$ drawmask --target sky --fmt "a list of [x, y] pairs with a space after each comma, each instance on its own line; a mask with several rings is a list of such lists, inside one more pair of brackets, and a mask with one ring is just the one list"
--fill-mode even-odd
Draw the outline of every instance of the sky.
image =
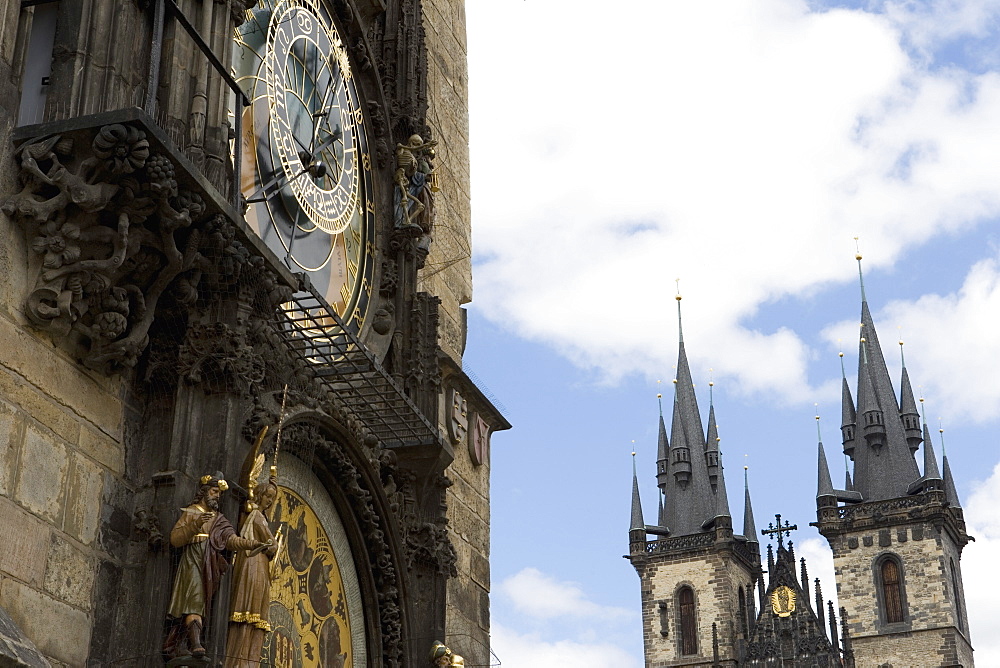
[[466, 4], [469, 43], [474, 275], [466, 364], [515, 426], [492, 441], [492, 649], [504, 666], [597, 668], [642, 666], [639, 579], [626, 559], [634, 455], [647, 524], [656, 519], [655, 469], [658, 391], [670, 407], [678, 333], [675, 296], [680, 278], [685, 343], [703, 415], [707, 419], [710, 380], [735, 525], [742, 526], [742, 468], [746, 466], [758, 526], [779, 513], [800, 527], [791, 537], [829, 598], [835, 595], [829, 549], [809, 522], [815, 520], [817, 415], [836, 483], [844, 478], [839, 436], [841, 349], [852, 386], [856, 372], [860, 292], [856, 252], [861, 251], [867, 297], [898, 392], [900, 339], [915, 392], [923, 395], [934, 439], [944, 439], [973, 542], [961, 559], [977, 664], [1000, 665], [1000, 605], [981, 582], [995, 582], [989, 568], [1000, 553], [1000, 453], [1000, 1], [812, 2], [781, 0], [591, 2], [582, 0], [469, 0]]

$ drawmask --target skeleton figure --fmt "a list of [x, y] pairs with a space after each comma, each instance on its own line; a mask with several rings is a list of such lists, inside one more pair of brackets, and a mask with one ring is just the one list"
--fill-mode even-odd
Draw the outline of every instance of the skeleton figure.
[[436, 141], [425, 141], [417, 134], [410, 137], [406, 144], [396, 144], [396, 166], [395, 179], [397, 188], [396, 199], [395, 224], [398, 229], [414, 230], [419, 233], [429, 234], [430, 230], [428, 211], [430, 203], [430, 179], [433, 169], [431, 162], [434, 156], [433, 148], [437, 145]]

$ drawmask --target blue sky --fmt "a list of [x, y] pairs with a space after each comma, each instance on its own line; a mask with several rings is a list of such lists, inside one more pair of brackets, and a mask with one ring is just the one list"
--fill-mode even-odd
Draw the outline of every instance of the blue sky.
[[816, 403], [835, 481], [844, 477], [839, 444], [839, 350], [844, 349], [849, 379], [856, 368], [860, 302], [854, 236], [860, 237], [868, 299], [898, 391], [899, 337], [903, 338], [911, 380], [927, 398], [927, 416], [936, 435], [939, 417], [974, 542], [962, 557], [974, 645], [980, 665], [1000, 664], [1000, 608], [972, 585], [1000, 555], [1000, 522], [987, 510], [1000, 504], [1000, 106], [1000, 2], [809, 2], [754, 0], [715, 3], [640, 1], [618, 9], [599, 3], [550, 0], [468, 1], [475, 283], [466, 363], [504, 406], [515, 430], [494, 436], [492, 453], [493, 649], [506, 666], [641, 666], [638, 577], [626, 560], [633, 438], [647, 520], [655, 517], [656, 393], [662, 389], [668, 408], [677, 353], [675, 278], [682, 279], [685, 339], [704, 419], [707, 415], [710, 368], [733, 514], [741, 522], [742, 467], [746, 461], [758, 524], [778, 512], [803, 528], [793, 537], [832, 596], [832, 564], [824, 543], [808, 523], [815, 518]]

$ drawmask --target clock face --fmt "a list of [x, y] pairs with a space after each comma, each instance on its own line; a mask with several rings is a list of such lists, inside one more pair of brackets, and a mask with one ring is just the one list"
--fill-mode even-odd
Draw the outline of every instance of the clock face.
[[247, 222], [293, 272], [306, 271], [315, 287], [335, 309], [350, 332], [359, 333], [370, 308], [374, 263], [374, 228], [375, 212], [372, 174], [364, 118], [345, 46], [332, 22], [329, 10], [321, 0], [263, 0], [247, 12], [247, 21], [237, 28], [233, 67], [236, 78], [252, 103], [243, 110], [241, 191], [249, 203], [246, 215]]

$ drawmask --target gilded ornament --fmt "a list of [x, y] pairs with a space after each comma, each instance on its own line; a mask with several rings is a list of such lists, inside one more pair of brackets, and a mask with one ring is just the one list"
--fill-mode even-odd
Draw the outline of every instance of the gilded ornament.
[[773, 612], [780, 617], [789, 617], [796, 609], [796, 592], [787, 586], [783, 585], [774, 590], [770, 597]]

